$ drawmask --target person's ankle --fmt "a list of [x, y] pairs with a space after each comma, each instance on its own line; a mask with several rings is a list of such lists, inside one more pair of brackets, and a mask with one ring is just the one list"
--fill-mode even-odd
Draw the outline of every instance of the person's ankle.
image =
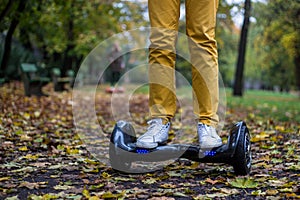
[[161, 119], [162, 120], [162, 124], [165, 125], [172, 120], [169, 119], [171, 118], [165, 117], [152, 117], [152, 119]]
[[169, 121], [170, 123], [170, 119], [168, 118], [162, 118], [162, 122], [164, 125], [168, 123]]
[[203, 121], [199, 120], [198, 123], [198, 124], [202, 124], [208, 126], [208, 127], [212, 127], [216, 129], [217, 129], [217, 124], [207, 121]]

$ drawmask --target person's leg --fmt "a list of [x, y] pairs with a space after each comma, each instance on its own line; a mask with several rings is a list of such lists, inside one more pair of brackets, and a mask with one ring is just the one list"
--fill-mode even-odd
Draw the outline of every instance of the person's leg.
[[189, 38], [189, 47], [191, 55], [193, 91], [194, 105], [194, 112], [199, 122], [197, 128], [200, 148], [213, 148], [222, 145], [222, 140], [218, 135], [215, 128], [219, 122], [217, 112], [219, 100], [218, 71], [218, 63], [217, 46], [215, 38], [216, 14], [218, 6], [218, 0], [186, 0], [186, 15], [187, 29], [186, 31]]
[[118, 81], [119, 79], [119, 72], [115, 71], [112, 72], [112, 78], [111, 85], [113, 88]]
[[115, 83], [114, 80], [115, 82], [115, 73], [113, 70], [111, 73], [110, 81], [111, 87], [113, 87]]
[[151, 27], [150, 39], [151, 43], [149, 49], [149, 84], [150, 88], [149, 95], [149, 109], [152, 120], [148, 122], [149, 126], [147, 132], [138, 138], [136, 145], [143, 148], [154, 148], [163, 143], [167, 142], [170, 125], [169, 120], [175, 115], [176, 109], [175, 80], [175, 68], [176, 52], [175, 47], [177, 36], [178, 25], [180, 10], [180, 0], [149, 0], [148, 3], [149, 12]]
[[117, 71], [116, 70], [114, 80], [114, 84], [115, 84], [119, 81], [121, 76], [121, 72]]
[[189, 38], [189, 46], [191, 54], [192, 72], [192, 78], [194, 94], [194, 112], [199, 121], [207, 125], [217, 126], [218, 118], [217, 112], [219, 99], [218, 76], [218, 63], [217, 46], [215, 38], [216, 14], [218, 6], [218, 0], [186, 0], [186, 20], [187, 24], [186, 31]]
[[165, 120], [172, 118], [176, 111], [175, 79], [175, 71], [174, 71], [176, 56], [176, 52], [175, 47], [177, 36], [178, 24], [180, 12], [180, 0], [148, 0], [150, 22], [152, 28], [150, 38], [151, 43], [149, 49], [149, 79], [150, 89], [149, 94], [150, 98], [149, 100], [150, 114], [152, 118], [161, 118]]

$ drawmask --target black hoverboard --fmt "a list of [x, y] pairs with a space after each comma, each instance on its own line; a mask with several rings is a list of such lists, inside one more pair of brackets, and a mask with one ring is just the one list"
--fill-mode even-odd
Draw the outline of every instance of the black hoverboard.
[[115, 126], [110, 139], [110, 145], [109, 149], [110, 163], [113, 169], [128, 173], [140, 173], [131, 167], [131, 164], [136, 161], [155, 162], [181, 158], [185, 158], [193, 161], [205, 163], [225, 163], [233, 166], [236, 175], [246, 175], [250, 173], [251, 165], [251, 152], [250, 135], [245, 122], [238, 122], [230, 129], [230, 133], [228, 137], [228, 142], [219, 147], [208, 149], [203, 149], [196, 145], [176, 144], [171, 144], [157, 147], [153, 149], [145, 149], [136, 147], [136, 135], [133, 127], [129, 122], [123, 121], [118, 121]]

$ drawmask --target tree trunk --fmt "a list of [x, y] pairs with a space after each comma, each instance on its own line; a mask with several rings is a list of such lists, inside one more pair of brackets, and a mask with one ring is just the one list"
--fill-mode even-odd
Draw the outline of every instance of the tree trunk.
[[62, 76], [66, 76], [66, 71], [67, 73], [68, 69], [72, 69], [72, 68], [74, 61], [74, 56], [72, 55], [70, 55], [70, 53], [74, 48], [74, 16], [73, 11], [72, 9], [74, 5], [74, 1], [72, 1], [71, 4], [70, 10], [70, 14], [68, 17], [68, 27], [67, 32], [68, 30], [67, 36], [68, 34], [68, 40], [66, 49], [64, 55], [64, 60], [62, 68]]
[[0, 71], [2, 71], [2, 73], [5, 73], [8, 63], [11, 51], [11, 49], [12, 37], [15, 30], [20, 21], [20, 15], [25, 9], [27, 0], [20, 0], [19, 3], [18, 7], [16, 11], [15, 17], [12, 20], [9, 29], [5, 38], [4, 45], [4, 51], [0, 68]]
[[300, 57], [299, 52], [298, 52], [295, 57], [294, 59], [295, 67], [295, 71], [296, 85], [297, 89], [300, 95]]
[[[295, 73], [296, 85], [298, 92], [300, 98], [300, 50], [299, 52], [300, 46], [300, 37], [298, 34], [298, 36], [295, 43], [296, 54], [294, 58], [295, 68]], [[298, 20], [299, 23], [300, 18], [300, 10], [298, 9], [297, 13], [295, 14], [297, 15], [295, 15]], [[300, 26], [300, 24], [298, 23], [295, 23], [294, 28], [295, 26], [296, 30], [299, 30]]]
[[9, 12], [12, 7], [14, 1], [13, 0], [9, 0], [5, 7], [2, 11], [0, 15], [0, 21], [2, 24], [2, 21], [4, 18]]
[[65, 76], [68, 69], [72, 69], [73, 64], [74, 60], [73, 55], [70, 55], [70, 53], [74, 48], [74, 35], [73, 30], [74, 32], [73, 25], [74, 27], [73, 20], [74, 19], [70, 19], [69, 23], [68, 38], [68, 42], [67, 47], [65, 51], [64, 64], [63, 62], [62, 71], [62, 76]]
[[246, 47], [247, 42], [247, 38], [248, 30], [250, 22], [251, 6], [251, 0], [245, 0], [244, 17], [243, 25], [242, 27], [240, 40], [239, 45], [238, 59], [236, 69], [234, 85], [233, 91], [233, 95], [236, 96], [242, 96], [243, 94], [243, 76], [245, 59]]

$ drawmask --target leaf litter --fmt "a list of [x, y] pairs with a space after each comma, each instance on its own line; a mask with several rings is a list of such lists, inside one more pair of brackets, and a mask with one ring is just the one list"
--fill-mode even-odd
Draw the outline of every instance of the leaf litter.
[[[17, 81], [0, 87], [0, 156], [0, 199], [157, 199], [202, 199], [219, 198], [230, 199], [235, 198], [239, 199], [294, 198], [300, 198], [300, 155], [300, 126], [295, 122], [283, 122], [266, 119], [256, 118], [257, 109], [250, 115], [241, 109], [230, 108], [232, 114], [228, 114], [226, 119], [225, 130], [233, 123], [241, 119], [246, 120], [252, 135], [252, 151], [253, 157], [252, 170], [249, 176], [235, 176], [232, 167], [221, 164], [208, 164], [198, 163], [183, 159], [176, 161], [161, 169], [147, 174], [123, 174], [113, 170], [93, 157], [85, 147], [84, 143], [75, 131], [72, 114], [71, 92], [55, 93], [50, 86], [46, 87], [49, 97], [25, 97], [23, 93], [22, 84]], [[96, 97], [96, 108], [99, 121], [108, 137], [115, 121], [111, 113], [110, 102], [110, 95], [102, 93]], [[136, 124], [145, 125], [149, 118], [147, 112], [148, 96], [141, 94], [137, 94], [131, 99], [130, 106], [131, 115], [138, 117]], [[181, 127], [188, 131], [192, 132], [191, 127], [184, 126], [184, 122], [174, 119], [175, 123], [174, 134], [178, 134]], [[178, 111], [185, 113], [184, 120], [191, 120], [191, 107], [181, 107]], [[226, 131], [224, 131], [224, 138], [226, 141]], [[184, 140], [192, 139], [185, 136]]]

